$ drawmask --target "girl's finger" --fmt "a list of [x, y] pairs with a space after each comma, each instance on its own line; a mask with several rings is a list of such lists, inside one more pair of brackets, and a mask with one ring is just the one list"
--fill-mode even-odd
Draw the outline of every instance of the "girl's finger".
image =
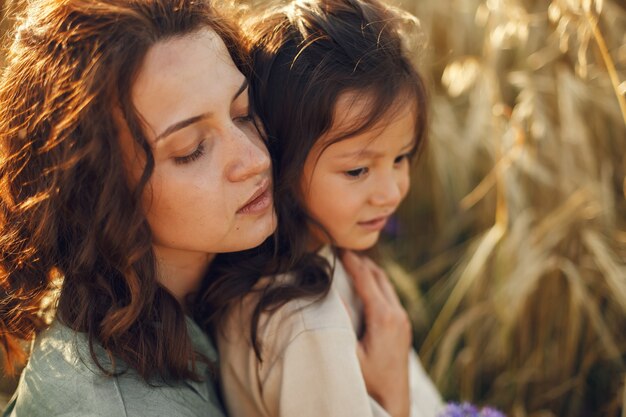
[[385, 271], [381, 268], [369, 258], [363, 257], [362, 259], [376, 279], [377, 284], [389, 303], [395, 307], [401, 306], [400, 300], [387, 275]]
[[388, 302], [379, 285], [373, 271], [367, 265], [363, 260], [351, 251], [345, 251], [342, 255], [342, 262], [348, 274], [352, 279], [356, 293], [363, 303], [364, 307], [365, 323], [372, 323], [371, 318], [378, 315], [377, 313], [387, 308]]

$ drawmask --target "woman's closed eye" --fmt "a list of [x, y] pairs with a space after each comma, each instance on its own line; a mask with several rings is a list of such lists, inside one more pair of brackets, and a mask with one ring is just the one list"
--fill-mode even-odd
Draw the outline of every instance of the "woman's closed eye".
[[204, 155], [205, 149], [205, 145], [203, 140], [198, 145], [194, 151], [187, 155], [173, 158], [176, 164], [187, 164], [192, 162]]
[[254, 121], [254, 117], [251, 113], [247, 113], [247, 114], [239, 116], [234, 117], [233, 120], [234, 122], [239, 123], [249, 123]]

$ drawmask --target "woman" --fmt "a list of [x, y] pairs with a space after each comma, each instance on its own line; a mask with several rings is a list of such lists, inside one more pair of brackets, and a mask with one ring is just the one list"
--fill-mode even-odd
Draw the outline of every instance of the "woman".
[[[269, 156], [249, 115], [244, 59], [239, 52], [237, 32], [203, 1], [165, 0], [38, 0], [30, 3], [11, 47], [0, 87], [0, 139], [2, 158], [0, 169], [0, 267], [1, 275], [0, 334], [8, 363], [25, 357], [20, 341], [36, 338], [16, 394], [4, 414], [35, 416], [66, 415], [70, 416], [223, 415], [212, 377], [216, 355], [211, 341], [186, 314], [193, 308], [193, 296], [215, 254], [256, 247], [274, 230]], [[59, 290], [54, 321], [48, 327], [39, 310]], [[386, 350], [383, 336], [370, 340], [372, 354]]]

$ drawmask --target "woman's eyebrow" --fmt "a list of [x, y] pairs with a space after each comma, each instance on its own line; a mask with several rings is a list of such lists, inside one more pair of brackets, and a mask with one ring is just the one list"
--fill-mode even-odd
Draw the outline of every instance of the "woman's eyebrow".
[[234, 95], [232, 99], [232, 101], [235, 101], [248, 87], [248, 81], [245, 77], [243, 82], [237, 91]]
[[[174, 133], [193, 124], [210, 117], [214, 114], [212, 112], [208, 112], [199, 115], [193, 116], [189, 118], [179, 121], [173, 124], [167, 128], [160, 134], [156, 137], [155, 142], [157, 142]], [[243, 82], [240, 86], [236, 92], [233, 96], [232, 101], [234, 101], [245, 91], [248, 86], [248, 82], [245, 78]]]

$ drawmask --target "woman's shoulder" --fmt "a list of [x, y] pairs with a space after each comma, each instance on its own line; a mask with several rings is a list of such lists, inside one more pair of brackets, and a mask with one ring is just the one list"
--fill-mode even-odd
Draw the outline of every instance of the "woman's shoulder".
[[[114, 376], [107, 375], [98, 366], [90, 352], [88, 339], [85, 334], [74, 331], [56, 321], [36, 338], [28, 363], [22, 374], [15, 394], [3, 416], [20, 416], [45, 417], [54, 415], [75, 416], [126, 416], [164, 415], [193, 416], [203, 413], [210, 416], [223, 417], [223, 413], [216, 396], [209, 369], [205, 372], [207, 379], [203, 382], [187, 381], [149, 384], [131, 369], [115, 369], [122, 372]], [[100, 365], [111, 370], [111, 362], [101, 346], [94, 344], [94, 353]]]
[[[78, 416], [125, 415], [122, 401], [113, 380], [104, 376], [89, 353], [89, 345], [85, 335], [74, 331], [56, 321], [49, 327], [38, 335], [33, 344], [29, 360], [21, 376], [16, 392], [5, 413], [6, 416], [20, 415], [37, 416], [59, 415]], [[107, 366], [106, 361], [101, 364]]]
[[[90, 352], [87, 334], [75, 331], [55, 320], [48, 328], [38, 335], [33, 344], [27, 369], [34, 369], [41, 373], [55, 375], [57, 371], [64, 370], [63, 376], [69, 373], [76, 373], [91, 378], [98, 368]], [[93, 349], [97, 359], [104, 366], [111, 366], [105, 351], [98, 345], [94, 344]]]

